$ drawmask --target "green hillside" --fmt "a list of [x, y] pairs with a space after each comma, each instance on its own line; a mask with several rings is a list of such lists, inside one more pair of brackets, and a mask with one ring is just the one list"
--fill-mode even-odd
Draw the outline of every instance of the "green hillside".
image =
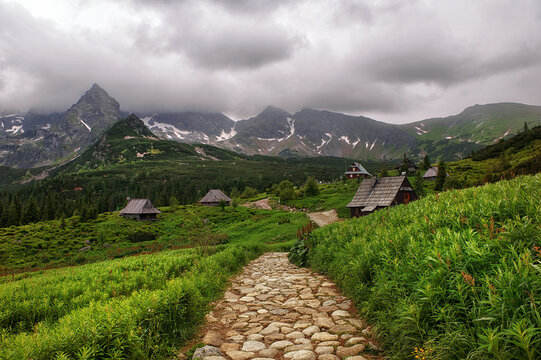
[[[208, 145], [194, 145], [156, 139], [138, 118], [131, 116], [112, 126], [99, 140], [78, 157], [61, 166], [48, 170], [48, 178], [19, 185], [4, 186], [0, 194], [0, 227], [85, 214], [83, 212], [99, 213], [117, 210], [125, 205], [127, 197], [150, 198], [156, 206], [166, 206], [172, 203], [188, 204], [196, 202], [211, 188], [220, 188], [228, 194], [235, 188], [242, 192], [248, 186], [262, 191], [286, 179], [297, 185], [302, 184], [308, 176], [313, 176], [319, 180], [328, 181], [341, 177], [345, 165], [351, 160], [329, 157], [284, 159], [275, 157], [257, 156], [247, 156]], [[24, 175], [19, 171], [12, 171], [24, 177], [29, 178], [29, 174]], [[12, 174], [11, 179], [17, 178]]]
[[[375, 330], [382, 338], [390, 359], [414, 359], [422, 348], [426, 359], [538, 359], [541, 355], [541, 272], [541, 174], [458, 191], [451, 191], [429, 196], [412, 203], [378, 211], [365, 217], [335, 224], [317, 230], [303, 243], [308, 249], [308, 261], [311, 267], [331, 277], [343, 291], [353, 298], [362, 315], [375, 324]], [[302, 242], [292, 254], [293, 258], [302, 259]]]
[[516, 103], [496, 103], [498, 104], [477, 105], [467, 108], [459, 114], [442, 118], [432, 118], [400, 126], [405, 130], [416, 137], [420, 141], [419, 148], [428, 153], [433, 158], [441, 157], [445, 160], [452, 160], [465, 157], [474, 151], [488, 145], [492, 145], [501, 138], [509, 138], [524, 130], [525, 122], [530, 128], [539, 125], [541, 120], [541, 106], [535, 106]]
[[[101, 214], [95, 219], [82, 219], [80, 215], [63, 220], [50, 220], [14, 227], [0, 228], [0, 276], [24, 271], [80, 264], [170, 249], [201, 246], [208, 246], [237, 241], [245, 236], [245, 232], [238, 233], [237, 227], [241, 222], [246, 229], [251, 227], [250, 221], [257, 221], [258, 232], [254, 239], [275, 242], [282, 241], [282, 238], [273, 234], [274, 230], [294, 234], [297, 228], [307, 217], [303, 214], [274, 213], [266, 210], [256, 210], [239, 207], [235, 209], [229, 208], [223, 211], [208, 207], [188, 205], [162, 208], [157, 222], [138, 222], [120, 217], [117, 212]], [[281, 220], [283, 224], [272, 230]], [[266, 232], [266, 226], [272, 231]]]
[[495, 141], [503, 137], [510, 137], [523, 130], [525, 121], [531, 127], [538, 125], [541, 119], [541, 106], [535, 106], [516, 103], [496, 103], [498, 104], [477, 105], [467, 108], [459, 114], [442, 118], [434, 118], [403, 125], [404, 129], [421, 139], [435, 141], [443, 140], [448, 137], [452, 137], [455, 141], [472, 142], [484, 145], [490, 145]]
[[509, 179], [517, 175], [530, 174], [535, 174], [541, 171], [541, 126], [537, 126], [527, 131], [524, 131], [508, 139], [502, 140], [495, 144], [483, 148], [473, 153], [471, 157], [447, 164], [447, 170], [450, 176], [446, 181], [447, 188], [452, 188], [465, 187], [479, 185], [485, 182], [493, 182], [505, 178]]
[[[28, 272], [0, 277], [0, 359], [79, 359], [83, 358], [162, 359], [171, 357], [176, 349], [194, 336], [211, 302], [221, 297], [230, 277], [249, 261], [267, 251], [285, 250], [291, 246], [298, 226], [307, 222], [305, 214], [243, 208], [227, 208], [195, 206], [163, 208], [157, 221], [147, 224], [121, 218], [114, 214], [102, 214], [95, 220], [83, 222], [77, 217], [65, 220], [64, 226], [56, 220], [0, 230], [0, 254], [4, 273], [34, 268], [65, 265], [107, 259], [114, 259], [86, 265]], [[77, 250], [88, 243], [90, 248], [83, 252]], [[137, 254], [141, 256], [124, 257]]]

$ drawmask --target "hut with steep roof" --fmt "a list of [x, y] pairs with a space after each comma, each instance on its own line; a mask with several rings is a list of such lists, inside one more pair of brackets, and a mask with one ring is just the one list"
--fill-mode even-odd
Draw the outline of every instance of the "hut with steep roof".
[[417, 196], [414, 191], [406, 176], [395, 176], [397, 177], [374, 178], [364, 180], [360, 185], [352, 201], [346, 206], [350, 208], [350, 213], [351, 217], [358, 217], [367, 215], [376, 210], [400, 204], [406, 204], [412, 201], [417, 200]]
[[373, 176], [369, 173], [367, 171], [361, 164], [357, 162], [353, 162], [349, 167], [345, 173], [347, 179], [362, 178], [370, 177]]
[[162, 212], [154, 207], [149, 199], [130, 199], [126, 207], [119, 212], [119, 216], [124, 216], [122, 217], [134, 219], [139, 221], [144, 220], [157, 220], [156, 215]]
[[430, 167], [422, 176], [424, 180], [432, 181], [436, 179], [438, 172], [438, 167], [436, 166], [432, 167]]
[[212, 189], [208, 191], [208, 193], [198, 202], [200, 203], [204, 206], [218, 206], [220, 202], [220, 200], [224, 200], [228, 206], [230, 205], [231, 201], [231, 199], [227, 196], [220, 190], [216, 189]]

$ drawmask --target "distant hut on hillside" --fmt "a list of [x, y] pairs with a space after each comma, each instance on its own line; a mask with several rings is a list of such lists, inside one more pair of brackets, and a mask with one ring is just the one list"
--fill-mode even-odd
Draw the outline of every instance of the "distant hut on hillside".
[[422, 176], [424, 180], [431, 181], [435, 180], [437, 176], [438, 172], [438, 167], [436, 166], [432, 167], [430, 167]]
[[229, 207], [231, 200], [231, 199], [227, 196], [220, 190], [216, 189], [212, 189], [198, 202], [205, 206], [218, 206], [220, 202], [220, 200], [224, 200]]
[[131, 199], [128, 203], [125, 208], [120, 211], [119, 216], [122, 216], [126, 218], [131, 218], [139, 221], [144, 220], [157, 220], [156, 215], [162, 212], [154, 207], [149, 199]]
[[[418, 167], [411, 159], [407, 158], [405, 160], [407, 167], [407, 171], [406, 169], [407, 174], [410, 174], [416, 172], [418, 169]], [[401, 164], [394, 168], [400, 172], [403, 166], [404, 162], [401, 163]]]
[[414, 191], [406, 176], [397, 176], [395, 177], [375, 178], [364, 180], [360, 185], [352, 201], [346, 206], [350, 208], [350, 213], [351, 217], [358, 217], [370, 214], [375, 210], [400, 204], [406, 204], [412, 201], [417, 200], [417, 196]]
[[357, 162], [353, 162], [349, 167], [345, 173], [347, 179], [351, 179], [358, 178], [362, 177], [363, 178], [371, 177], [372, 175], [369, 173], [367, 171], [361, 164]]

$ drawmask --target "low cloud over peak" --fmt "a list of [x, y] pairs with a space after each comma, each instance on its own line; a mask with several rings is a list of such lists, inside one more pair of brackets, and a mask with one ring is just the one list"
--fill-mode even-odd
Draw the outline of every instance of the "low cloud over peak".
[[386, 121], [402, 122], [455, 112], [474, 103], [509, 101], [537, 103], [541, 87], [541, 36], [538, 31], [541, 21], [541, 3], [535, 0], [523, 0], [520, 5], [504, 0], [471, 3], [465, 0], [433, 4], [415, 0], [371, 2], [320, 0], [305, 1], [275, 0], [240, 1], [194, 0], [150, 2], [139, 0], [58, 1], [53, 7], [38, 0], [0, 0], [0, 110], [36, 107], [52, 110], [65, 109], [95, 81], [121, 102], [123, 108], [135, 111], [167, 111], [200, 110], [225, 112], [237, 118], [253, 116], [269, 102], [289, 111], [310, 107], [365, 115]]

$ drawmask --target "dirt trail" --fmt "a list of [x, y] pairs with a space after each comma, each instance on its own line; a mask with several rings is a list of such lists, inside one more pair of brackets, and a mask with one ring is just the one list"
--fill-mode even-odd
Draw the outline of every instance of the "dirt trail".
[[323, 212], [317, 212], [309, 213], [308, 215], [310, 219], [314, 222], [320, 227], [336, 222], [340, 220], [335, 210], [331, 208], [331, 210]]
[[197, 350], [193, 357], [208, 360], [286, 359], [291, 360], [332, 360], [347, 359], [352, 360], [381, 359], [378, 346], [371, 337], [371, 328], [357, 317], [351, 301], [340, 294], [335, 285], [326, 277], [316, 274], [305, 268], [299, 268], [288, 261], [286, 253], [267, 253], [247, 265], [239, 276], [234, 278], [230, 287], [211, 313], [207, 315], [206, 325], [200, 341], [208, 345]]
[[266, 198], [261, 200], [253, 202], [248, 202], [244, 204], [243, 204], [240, 206], [248, 207], [256, 209], [262, 209], [271, 210], [272, 208], [269, 202], [271, 200], [268, 198]]

